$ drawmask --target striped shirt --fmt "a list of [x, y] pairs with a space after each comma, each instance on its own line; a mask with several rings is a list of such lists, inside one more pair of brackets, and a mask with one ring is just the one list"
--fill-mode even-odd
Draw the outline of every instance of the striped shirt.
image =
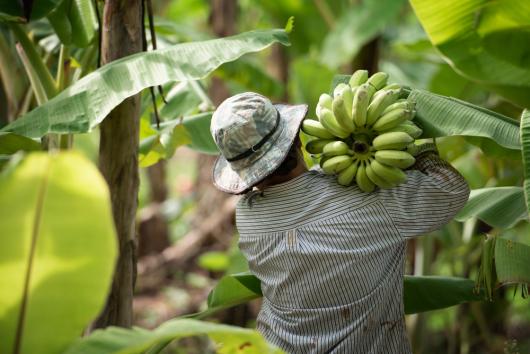
[[240, 235], [239, 246], [249, 263], [250, 271], [261, 280], [263, 303], [257, 319], [257, 329], [269, 341], [289, 353], [411, 353], [404, 322], [403, 285], [405, 250], [407, 238], [426, 234], [441, 227], [448, 222], [467, 201], [469, 193], [467, 183], [455, 169], [434, 154], [421, 154], [414, 166], [407, 171], [407, 181], [398, 187], [367, 193], [362, 192], [356, 186], [344, 187], [338, 184], [335, 177], [326, 175], [318, 171], [308, 171], [286, 182], [266, 188], [262, 196], [254, 199], [251, 207], [243, 197], [236, 207], [236, 224]]

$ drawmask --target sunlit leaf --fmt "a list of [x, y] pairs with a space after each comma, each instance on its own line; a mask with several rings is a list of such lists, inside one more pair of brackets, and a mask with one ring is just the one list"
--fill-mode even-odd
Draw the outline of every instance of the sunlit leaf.
[[204, 77], [223, 63], [235, 60], [244, 54], [261, 50], [276, 42], [288, 45], [288, 38], [284, 30], [253, 31], [234, 36], [200, 42], [181, 44], [163, 49], [135, 54], [112, 62], [85, 76], [53, 99], [3, 128], [4, 131], [10, 131], [30, 137], [40, 137], [47, 133], [80, 133], [90, 131], [104, 119], [110, 111], [125, 99], [148, 87], [160, 85], [173, 81], [183, 81], [196, 80]]
[[271, 353], [283, 353], [282, 351], [267, 342], [259, 333], [254, 330], [239, 327], [187, 319], [177, 319], [168, 321], [151, 331], [136, 327], [131, 329], [112, 327], [102, 330], [98, 330], [89, 336], [79, 340], [67, 350], [64, 354], [137, 354], [144, 353], [155, 346], [157, 351], [149, 351], [149, 353], [157, 353], [166, 344], [173, 340], [188, 337], [206, 335], [217, 344], [217, 353], [229, 354], [234, 353], [262, 354]]
[[5, 290], [0, 292], [0, 353], [62, 353], [100, 311], [105, 301], [112, 277], [117, 251], [116, 239], [107, 184], [93, 164], [76, 152], [53, 154], [31, 153], [15, 168], [6, 170], [0, 177], [0, 228], [2, 232], [0, 251], [0, 289]]
[[448, 63], [459, 73], [493, 90], [514, 102], [525, 107], [530, 107], [530, 74], [529, 65], [530, 49], [527, 44], [530, 39], [528, 28], [530, 21], [530, 2], [517, 0], [490, 1], [486, 0], [447, 0], [443, 1], [421, 0], [410, 0], [415, 12], [426, 31], [432, 43], [437, 47]]
[[494, 227], [503, 228], [507, 228], [511, 227], [521, 220], [528, 219], [528, 215], [525, 204], [523, 189], [520, 187], [497, 187], [493, 188], [485, 188], [472, 190], [467, 204], [462, 208], [455, 218], [457, 220], [464, 221], [472, 217], [476, 217]]

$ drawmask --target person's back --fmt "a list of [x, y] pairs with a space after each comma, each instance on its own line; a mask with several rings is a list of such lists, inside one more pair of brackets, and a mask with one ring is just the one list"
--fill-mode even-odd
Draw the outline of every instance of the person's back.
[[357, 186], [345, 187], [338, 185], [334, 176], [325, 175], [317, 171], [309, 171], [284, 183], [267, 187], [262, 194], [249, 200], [242, 198], [237, 206], [236, 221], [240, 236], [239, 245], [249, 262], [250, 270], [261, 280], [264, 299], [256, 326], [268, 340], [291, 353], [410, 353], [405, 330], [403, 306], [403, 277], [406, 241], [408, 237], [422, 235], [440, 227], [451, 219], [467, 200], [469, 191], [463, 178], [446, 163], [430, 153], [418, 160], [414, 170], [407, 171], [408, 179], [406, 183], [390, 190], [378, 190], [372, 193], [364, 193]]
[[469, 190], [465, 181], [456, 170], [438, 157], [433, 143], [417, 147], [416, 162], [407, 172], [407, 181], [394, 188], [365, 193], [355, 186], [345, 187], [338, 185], [335, 176], [325, 175], [318, 171], [307, 171], [299, 149], [298, 130], [307, 110], [305, 105], [273, 105], [263, 95], [245, 93], [228, 98], [214, 113], [211, 129], [214, 139], [222, 154], [214, 165], [213, 182], [221, 190], [235, 194], [248, 193], [239, 201], [236, 211], [236, 225], [240, 234], [239, 246], [249, 263], [250, 271], [260, 280], [264, 298], [255, 328], [269, 341], [290, 353], [411, 353], [405, 329], [403, 303], [403, 279], [406, 239], [422, 235], [444, 226], [467, 201]]

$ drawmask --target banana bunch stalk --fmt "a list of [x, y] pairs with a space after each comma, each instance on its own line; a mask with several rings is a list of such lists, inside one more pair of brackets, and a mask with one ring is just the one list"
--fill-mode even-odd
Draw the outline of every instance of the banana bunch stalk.
[[406, 99], [401, 86], [397, 84], [387, 84], [388, 73], [378, 72], [369, 77], [367, 70], [357, 70], [351, 77], [348, 84], [342, 83], [336, 86], [332, 96], [324, 93], [320, 97], [316, 110], [318, 120], [306, 118], [302, 125], [302, 130], [313, 138], [304, 146], [307, 152], [317, 157], [322, 170], [328, 174], [336, 175], [339, 184], [347, 186], [355, 183], [362, 191], [371, 192], [378, 188], [392, 188], [406, 181], [407, 176], [403, 170], [415, 164], [415, 158], [407, 151], [407, 147], [414, 143], [415, 139], [421, 136], [422, 130], [412, 122], [415, 114], [415, 103]]

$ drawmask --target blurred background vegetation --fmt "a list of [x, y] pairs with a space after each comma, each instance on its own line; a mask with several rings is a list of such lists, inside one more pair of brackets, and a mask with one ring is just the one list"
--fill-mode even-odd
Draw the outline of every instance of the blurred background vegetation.
[[[276, 1], [240, 0], [152, 0], [158, 48], [179, 43], [226, 36], [257, 29], [283, 28], [291, 15], [296, 19], [294, 29], [290, 36], [291, 46], [285, 47], [277, 44], [266, 50], [223, 65], [205, 80], [163, 86], [168, 103], [159, 111], [162, 121], [200, 113], [214, 107], [230, 95], [245, 91], [256, 91], [278, 102], [307, 103], [313, 116], [319, 94], [329, 91], [333, 76], [339, 73], [349, 74], [360, 68], [366, 68], [372, 73], [381, 70], [390, 74], [391, 81], [462, 99], [518, 119], [521, 109], [494, 93], [457, 74], [440, 55], [427, 36], [408, 2], [404, 0], [359, 1], [290, 0]], [[215, 156], [180, 147], [169, 159], [151, 145], [153, 113], [150, 94], [147, 90], [142, 96], [141, 141], [150, 147], [140, 151], [141, 176], [138, 214], [138, 276], [134, 301], [134, 323], [150, 329], [169, 319], [205, 309], [208, 292], [221, 276], [247, 270], [246, 262], [237, 249], [237, 235], [233, 218], [234, 198], [215, 190], [211, 182], [211, 169]], [[415, 353], [530, 353], [530, 308], [527, 301], [514, 295], [516, 288], [504, 287], [495, 293], [495, 301], [470, 303], [442, 310], [407, 316], [407, 327]], [[487, 233], [498, 234], [498, 230], [473, 217], [465, 222], [453, 221], [441, 230], [409, 242], [406, 273], [416, 275], [442, 275], [475, 278], [480, 264], [481, 242]], [[442, 156], [453, 164], [465, 177], [472, 188], [521, 185], [523, 173], [520, 155], [497, 146], [481, 145], [461, 136], [438, 139]], [[4, 125], [14, 116], [31, 109], [37, 102], [25, 90], [27, 83], [20, 62], [12, 68], [20, 81], [15, 92], [22, 104], [14, 114], [8, 104], [8, 92], [0, 91], [0, 124]], [[260, 304], [256, 301], [217, 313], [212, 319], [223, 323], [253, 327]], [[46, 19], [32, 23], [33, 34], [48, 62], [57, 62], [59, 43]], [[96, 163], [99, 133], [96, 129], [93, 133], [76, 135], [73, 145]], [[502, 233], [505, 238], [529, 244], [529, 223], [521, 221]], [[73, 58], [92, 68], [96, 66], [96, 54], [73, 53]], [[187, 344], [198, 353], [205, 352], [201, 340], [194, 340]]]

